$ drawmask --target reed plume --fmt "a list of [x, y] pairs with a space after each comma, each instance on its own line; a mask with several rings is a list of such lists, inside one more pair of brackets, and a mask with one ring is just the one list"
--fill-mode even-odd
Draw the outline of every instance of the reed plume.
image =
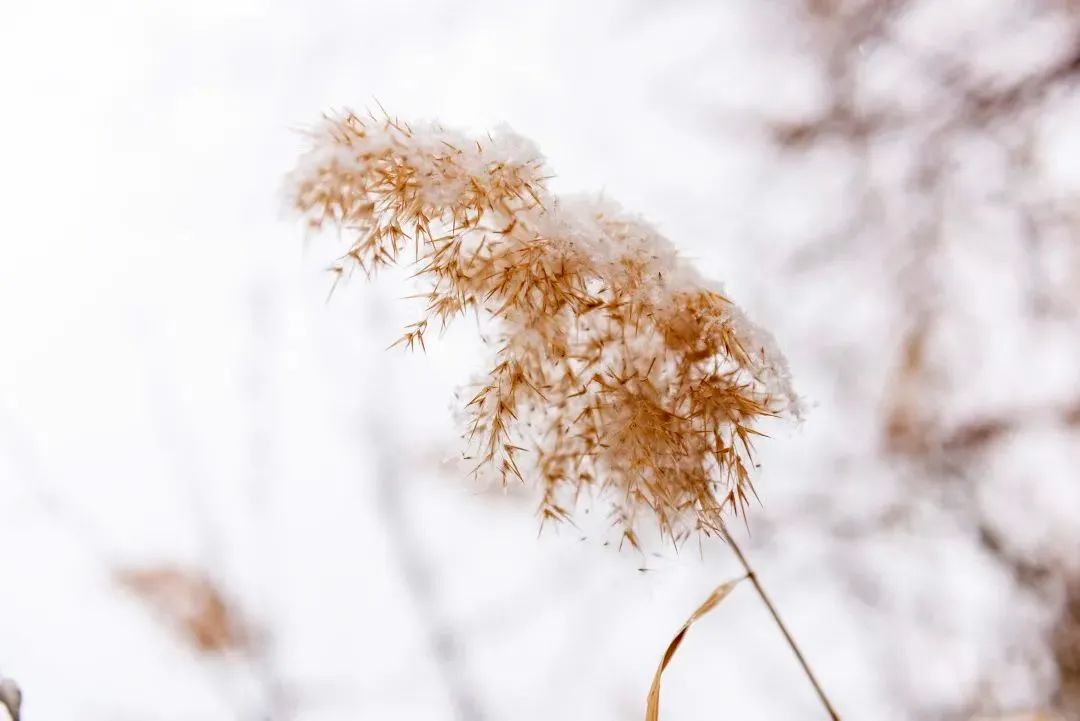
[[[351, 112], [325, 118], [310, 134], [311, 146], [289, 179], [290, 200], [314, 229], [333, 225], [349, 238], [349, 249], [332, 268], [338, 280], [358, 269], [370, 275], [410, 254], [418, 278], [426, 282], [426, 315], [407, 328], [399, 343], [424, 348], [426, 331], [472, 311], [496, 320], [494, 363], [468, 403], [469, 437], [482, 467], [493, 468], [501, 481], [533, 479], [542, 487], [541, 520], [568, 520], [584, 490], [596, 489], [611, 500], [613, 520], [629, 543], [639, 547], [637, 526], [643, 515], [676, 544], [693, 532], [721, 535], [732, 549], [833, 720], [839, 718], [740, 548], [726, 530], [724, 512], [743, 513], [753, 490], [749, 473], [755, 424], [765, 416], [799, 415], [786, 364], [770, 335], [750, 322], [716, 284], [701, 277], [653, 226], [600, 196], [560, 198], [549, 191], [543, 158], [530, 142], [506, 129], [474, 139], [435, 124], [411, 125], [388, 116], [363, 118]], [[736, 582], [724, 583], [695, 611], [672, 640], [656, 672], [646, 703], [646, 721], [658, 719], [661, 676], [692, 623], [717, 605]]]
[[423, 348], [427, 331], [471, 311], [496, 320], [494, 363], [467, 403], [470, 455], [505, 481], [534, 479], [541, 488], [541, 519], [569, 519], [583, 490], [598, 490], [612, 502], [612, 519], [628, 542], [638, 546], [638, 525], [644, 515], [676, 543], [695, 531], [720, 532], [725, 511], [743, 512], [753, 490], [748, 469], [756, 423], [763, 417], [798, 412], [786, 365], [769, 334], [752, 324], [717, 284], [703, 279], [653, 226], [602, 197], [557, 197], [546, 187], [550, 174], [534, 144], [506, 129], [475, 138], [432, 124], [412, 125], [390, 117], [361, 117], [351, 112], [324, 118], [309, 134], [312, 144], [289, 179], [290, 200], [313, 228], [336, 226], [349, 240], [349, 248], [332, 268], [338, 279], [358, 270], [371, 274], [408, 256], [425, 288], [426, 314], [406, 329], [400, 343]]

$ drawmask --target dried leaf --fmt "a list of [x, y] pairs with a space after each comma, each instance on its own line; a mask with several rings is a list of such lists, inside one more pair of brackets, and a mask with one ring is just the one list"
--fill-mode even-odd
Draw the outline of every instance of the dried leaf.
[[715, 608], [739, 583], [748, 577], [744, 576], [729, 581], [717, 587], [710, 595], [690, 616], [671, 640], [657, 669], [647, 699], [647, 705], [645, 717], [646, 721], [658, 721], [661, 677], [692, 624]]

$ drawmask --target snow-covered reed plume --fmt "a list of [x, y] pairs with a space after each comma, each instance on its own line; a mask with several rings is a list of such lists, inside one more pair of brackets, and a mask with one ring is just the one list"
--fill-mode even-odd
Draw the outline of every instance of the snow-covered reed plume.
[[[370, 274], [410, 253], [418, 276], [427, 282], [425, 317], [409, 327], [400, 342], [421, 348], [432, 321], [443, 325], [469, 311], [492, 317], [498, 324], [494, 364], [468, 404], [471, 439], [484, 465], [495, 469], [501, 480], [535, 478], [542, 487], [541, 518], [566, 519], [583, 490], [598, 489], [612, 499], [614, 520], [629, 543], [639, 546], [636, 524], [645, 515], [676, 543], [696, 530], [724, 536], [778, 626], [832, 719], [840, 719], [722, 519], [725, 511], [742, 512], [752, 491], [748, 466], [755, 423], [764, 416], [799, 414], [786, 365], [769, 334], [752, 324], [715, 284], [702, 278], [652, 225], [599, 197], [558, 198], [547, 189], [544, 161], [532, 143], [507, 130], [474, 139], [434, 124], [416, 125], [350, 113], [328, 118], [311, 133], [312, 145], [290, 178], [291, 201], [315, 229], [333, 224], [350, 239], [350, 247], [333, 269], [339, 278], [357, 268]], [[738, 581], [719, 586], [674, 636], [657, 670], [646, 703], [646, 721], [658, 720], [661, 675], [691, 624], [718, 604]]]
[[636, 524], [646, 515], [676, 542], [696, 530], [708, 533], [721, 530], [724, 510], [742, 511], [752, 491], [748, 463], [755, 423], [763, 416], [798, 413], [786, 366], [770, 335], [753, 325], [717, 284], [703, 278], [652, 225], [600, 197], [557, 198], [545, 185], [550, 174], [534, 144], [506, 129], [475, 138], [434, 125], [347, 114], [328, 117], [310, 133], [311, 146], [290, 178], [290, 200], [314, 227], [337, 226], [351, 243], [333, 270], [339, 277], [359, 268], [369, 274], [408, 255], [426, 286], [427, 312], [401, 339], [406, 346], [423, 346], [426, 330], [471, 311], [494, 317], [498, 326], [494, 364], [468, 403], [471, 442], [478, 458], [502, 478], [535, 479], [542, 487], [542, 519], [568, 518], [581, 491], [598, 488], [614, 503], [613, 519], [630, 543], [637, 545]]

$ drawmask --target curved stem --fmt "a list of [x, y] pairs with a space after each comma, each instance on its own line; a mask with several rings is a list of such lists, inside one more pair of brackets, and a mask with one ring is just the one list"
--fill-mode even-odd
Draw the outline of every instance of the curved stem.
[[775, 607], [758, 579], [757, 575], [740, 548], [726, 528], [721, 527], [722, 534], [743, 567], [749, 579], [783, 635], [787, 643], [796, 657], [832, 721], [840, 721], [840, 717], [829, 700], [791, 634], [780, 617]]

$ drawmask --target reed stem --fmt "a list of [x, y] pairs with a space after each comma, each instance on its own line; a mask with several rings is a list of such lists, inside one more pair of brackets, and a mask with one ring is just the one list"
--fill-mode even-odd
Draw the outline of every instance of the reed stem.
[[732, 549], [762, 601], [770, 613], [813, 687], [832, 721], [840, 721], [840, 717], [829, 700], [793, 637], [782, 620], [746, 557], [737, 543], [727, 530], [723, 527], [722, 532], [725, 539]]

